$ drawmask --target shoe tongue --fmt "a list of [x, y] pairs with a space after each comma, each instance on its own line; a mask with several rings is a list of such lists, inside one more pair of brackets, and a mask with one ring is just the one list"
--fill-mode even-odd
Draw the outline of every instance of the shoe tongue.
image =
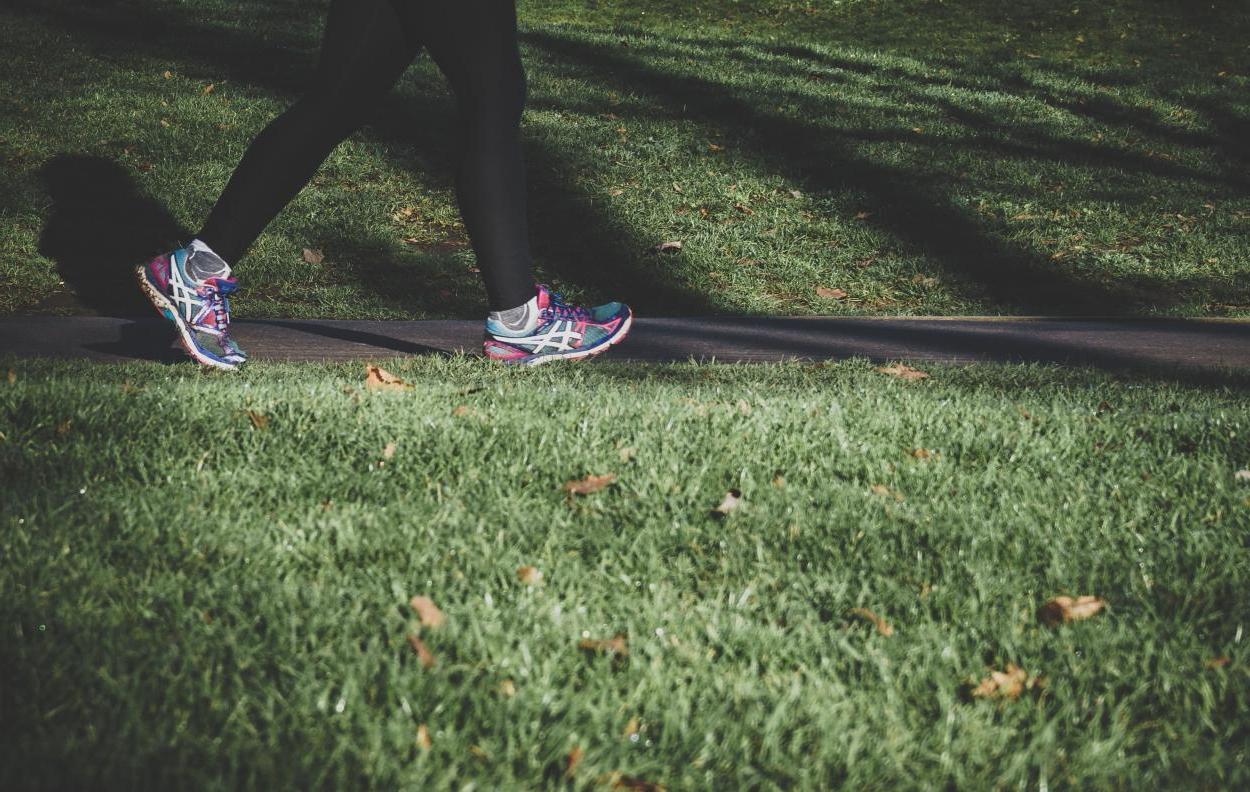
[[548, 308], [550, 304], [550, 291], [544, 285], [539, 285], [537, 289], [537, 306], [540, 311]]

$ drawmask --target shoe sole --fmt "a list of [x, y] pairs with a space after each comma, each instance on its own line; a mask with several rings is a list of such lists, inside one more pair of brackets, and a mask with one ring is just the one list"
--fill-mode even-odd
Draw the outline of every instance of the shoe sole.
[[232, 364], [206, 356], [196, 347], [185, 322], [181, 318], [172, 303], [152, 285], [147, 276], [146, 265], [139, 265], [135, 271], [140, 287], [159, 314], [173, 323], [178, 330], [180, 343], [186, 352], [197, 362], [204, 366], [231, 371], [239, 369], [239, 364]]
[[591, 358], [603, 353], [623, 340], [632, 328], [632, 309], [620, 328], [606, 342], [602, 342], [593, 348], [562, 353], [555, 353], [537, 356], [531, 359], [510, 363], [506, 361], [500, 361], [510, 365], [535, 366], [556, 360], [579, 360]]

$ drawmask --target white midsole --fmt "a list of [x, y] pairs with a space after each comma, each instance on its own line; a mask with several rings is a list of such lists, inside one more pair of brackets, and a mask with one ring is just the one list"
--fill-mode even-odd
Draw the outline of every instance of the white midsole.
[[589, 349], [557, 355], [543, 355], [526, 362], [524, 365], [533, 366], [559, 359], [577, 360], [596, 355], [605, 351], [612, 346], [622, 341], [632, 326], [632, 311], [617, 332], [606, 342]]

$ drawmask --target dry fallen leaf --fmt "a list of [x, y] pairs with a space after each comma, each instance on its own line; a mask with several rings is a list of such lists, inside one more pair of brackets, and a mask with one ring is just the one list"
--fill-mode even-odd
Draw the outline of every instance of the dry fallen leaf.
[[870, 491], [875, 495], [886, 497], [892, 497], [897, 501], [903, 501], [903, 496], [899, 493], [892, 491], [884, 485], [878, 484], [870, 485]]
[[892, 636], [894, 631], [891, 625], [882, 618], [869, 609], [863, 608], [853, 608], [850, 612], [854, 615], [858, 616], [874, 624], [878, 632], [883, 636], [887, 637]]
[[1088, 619], [1102, 611], [1107, 603], [1098, 597], [1086, 595], [1075, 598], [1064, 596], [1057, 596], [1046, 602], [1038, 611], [1038, 619], [1048, 625], [1053, 625]]
[[713, 143], [709, 143], [708, 148], [710, 151], [717, 152], [724, 150], [724, 146]]
[[365, 382], [366, 386], [369, 390], [407, 390], [415, 387], [378, 366], [366, 365], [367, 374]]
[[741, 203], [735, 203], [734, 208], [740, 212], [749, 216], [754, 214], [754, 210], [747, 206]]
[[636, 717], [632, 717], [629, 721], [624, 731], [623, 736], [628, 739], [634, 737], [638, 734], [641, 727], [639, 719]]
[[459, 405], [453, 409], [452, 414], [455, 417], [465, 417], [473, 415], [474, 413], [473, 409], [466, 405]]
[[683, 245], [682, 241], [665, 241], [655, 245], [652, 249], [652, 253], [674, 252], [682, 250]]
[[384, 460], [389, 460], [393, 458], [397, 450], [397, 445], [393, 442], [388, 442], [385, 446], [382, 452], [382, 456]]
[[1015, 700], [1026, 690], [1030, 690], [1044, 686], [1044, 680], [1036, 677], [1029, 677], [1027, 672], [1012, 663], [1008, 663], [1005, 672], [991, 670], [990, 675], [981, 681], [972, 691], [972, 696], [980, 698], [995, 698]]
[[636, 457], [637, 453], [636, 449], [632, 447], [623, 447], [618, 450], [618, 456], [622, 463], [627, 463]]
[[1250, 481], [1250, 469], [1237, 470], [1234, 475], [1234, 479], [1238, 481]]
[[741, 492], [736, 489], [730, 489], [726, 494], [720, 504], [712, 510], [713, 516], [723, 516], [728, 514], [740, 506], [741, 498]]
[[303, 248], [302, 253], [303, 259], [307, 264], [318, 265], [324, 261], [324, 255], [319, 249]]
[[873, 370], [907, 381], [916, 381], [928, 378], [930, 374], [900, 363], [889, 366], [876, 368]]
[[540, 570], [533, 566], [526, 565], [517, 569], [516, 574], [519, 581], [524, 584], [531, 586], [537, 586], [543, 584], [543, 574]]
[[430, 750], [432, 746], [432, 741], [428, 727], [424, 724], [420, 724], [417, 730], [416, 745], [424, 751]]
[[582, 639], [578, 645], [581, 650], [588, 652], [602, 654], [608, 654], [620, 656], [629, 656], [625, 634], [617, 634], [613, 639]]
[[566, 482], [563, 486], [565, 492], [576, 495], [584, 495], [596, 492], [606, 487], [617, 480], [617, 475], [609, 473], [601, 476], [593, 475], [587, 475], [584, 479]]
[[840, 300], [844, 299], [849, 295], [846, 291], [840, 288], [829, 288], [821, 286], [816, 289], [817, 295], [822, 298]]
[[1213, 670], [1213, 669], [1222, 668], [1228, 665], [1231, 661], [1229, 657], [1225, 656], [1219, 656], [1208, 660], [1205, 664], [1205, 668]]
[[422, 625], [435, 629], [440, 627], [446, 622], [446, 617], [429, 597], [419, 595], [412, 598], [409, 605], [419, 616]]
[[499, 689], [500, 694], [507, 698], [513, 698], [516, 694], [516, 688], [512, 679], [505, 679], [500, 682]]
[[856, 213], [855, 219], [860, 220], [865, 220], [872, 216], [873, 212], [863, 211]]
[[437, 663], [436, 658], [420, 638], [414, 634], [409, 634], [407, 639], [413, 651], [417, 656], [422, 667], [426, 669], [432, 669]]
[[253, 427], [258, 430], [263, 430], [267, 428], [270, 420], [269, 416], [249, 409], [246, 413]]
[[911, 456], [919, 460], [927, 460], [936, 456], [936, 453], [924, 448], [915, 448], [910, 451]]
[[15, 384], [17, 380], [17, 374], [15, 370], [9, 369], [7, 372], [7, 380], [8, 384]]
[[173, 74], [171, 70], [166, 70], [163, 74], [164, 79], [168, 80], [173, 78]]
[[207, 95], [213, 93], [215, 90], [215, 84], [211, 83], [203, 87], [202, 94]]
[[581, 761], [584, 755], [583, 749], [579, 746], [575, 746], [568, 755], [566, 765], [565, 777], [571, 779], [575, 776], [577, 768]]

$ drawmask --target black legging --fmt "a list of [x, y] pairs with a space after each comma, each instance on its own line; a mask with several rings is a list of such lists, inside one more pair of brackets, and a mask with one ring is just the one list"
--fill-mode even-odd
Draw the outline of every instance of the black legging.
[[518, 47], [514, 0], [332, 0], [319, 63], [312, 88], [254, 139], [198, 236], [226, 261], [237, 261], [272, 220], [306, 184], [332, 150], [366, 121], [368, 114], [425, 46], [453, 89], [459, 110], [461, 147], [456, 178], [456, 198], [485, 283], [491, 310], [502, 310], [522, 304], [535, 295], [526, 218], [526, 196], [519, 124], [528, 89]]

